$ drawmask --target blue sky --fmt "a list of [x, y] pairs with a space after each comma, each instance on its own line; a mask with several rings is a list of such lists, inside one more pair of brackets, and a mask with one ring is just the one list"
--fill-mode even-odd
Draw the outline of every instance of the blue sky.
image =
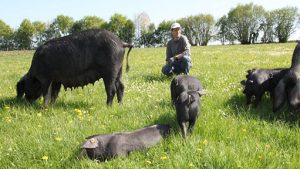
[[244, 0], [205, 0], [207, 1], [199, 0], [104, 0], [29, 0], [1, 0], [0, 11], [0, 19], [13, 28], [18, 28], [18, 27], [25, 17], [31, 21], [36, 21], [51, 22], [56, 16], [61, 14], [72, 17], [76, 20], [82, 19], [84, 16], [93, 15], [98, 16], [108, 21], [111, 16], [116, 13], [120, 13], [133, 21], [136, 15], [142, 12], [146, 12], [149, 16], [152, 22], [157, 26], [162, 20], [173, 20], [192, 15], [201, 14], [212, 14], [216, 19], [228, 13], [230, 9], [235, 7], [239, 4], [243, 4], [253, 2], [254, 4], [261, 5], [267, 10], [271, 10], [289, 6], [298, 7], [300, 13], [300, 0], [254, 0], [250, 1]]

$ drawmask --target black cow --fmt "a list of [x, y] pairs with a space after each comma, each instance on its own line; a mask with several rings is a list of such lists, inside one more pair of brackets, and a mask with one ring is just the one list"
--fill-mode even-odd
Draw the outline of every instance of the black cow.
[[292, 112], [297, 110], [300, 106], [300, 42], [298, 42], [298, 43], [294, 50], [292, 58], [292, 62], [291, 66], [289, 70], [286, 74], [279, 82], [275, 89], [274, 93], [273, 106], [273, 112], [275, 112], [282, 108], [287, 99], [289, 107]]
[[182, 136], [185, 140], [187, 131], [185, 124], [188, 122], [189, 124], [188, 131], [191, 135], [196, 121], [199, 115], [201, 103], [200, 102], [200, 97], [204, 94], [198, 91], [183, 91], [177, 98], [175, 102], [176, 112], [177, 121], [181, 129]]
[[279, 68], [275, 69], [252, 69], [247, 71], [246, 80], [241, 81], [241, 84], [245, 87], [243, 91], [244, 95], [245, 93], [247, 105], [251, 104], [253, 101], [255, 106], [257, 106], [261, 100], [261, 99], [263, 95], [266, 91], [270, 92], [271, 96], [272, 99], [273, 97], [273, 91], [275, 87], [276, 87], [278, 83], [284, 76], [288, 71], [288, 69], [286, 68]]
[[63, 37], [51, 40], [37, 48], [32, 60], [31, 66], [27, 74], [24, 75], [17, 84], [17, 96], [22, 97], [24, 93], [27, 100], [31, 102], [34, 101], [43, 95], [45, 105], [56, 100], [62, 84], [65, 89], [72, 88], [82, 87], [90, 83], [93, 83], [103, 77], [107, 96], [107, 104], [111, 106], [115, 93], [117, 93], [118, 103], [122, 102], [124, 86], [121, 80], [122, 72], [122, 64], [126, 47], [130, 47], [127, 54], [127, 71], [128, 69], [128, 56], [133, 46], [125, 43], [112, 33], [106, 30], [95, 29], [91, 29]]
[[88, 140], [81, 145], [81, 148], [86, 150], [88, 157], [93, 160], [95, 159], [101, 161], [108, 160], [114, 157], [119, 156], [124, 156], [128, 155], [131, 151], [145, 149], [157, 144], [160, 140], [164, 138], [170, 134], [170, 126], [166, 125], [161, 125], [157, 124], [159, 125], [154, 125], [141, 129], [131, 132], [125, 132], [109, 134], [95, 135], [87, 137]]
[[178, 75], [171, 81], [171, 85], [170, 87], [171, 91], [171, 95], [172, 103], [175, 104], [177, 97], [184, 91], [199, 91], [200, 93], [203, 92], [202, 94], [204, 94], [203, 88], [199, 80], [195, 77], [187, 75]]

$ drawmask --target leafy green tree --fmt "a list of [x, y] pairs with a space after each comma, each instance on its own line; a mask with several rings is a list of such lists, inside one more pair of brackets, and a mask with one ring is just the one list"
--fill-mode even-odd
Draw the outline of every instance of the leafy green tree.
[[78, 21], [75, 21], [71, 29], [71, 31], [72, 33], [77, 32], [84, 30], [95, 28], [103, 28], [106, 23], [105, 22], [102, 18], [95, 16], [85, 16], [84, 18]]
[[253, 41], [253, 37], [256, 38], [260, 26], [263, 21], [265, 11], [263, 7], [261, 6], [255, 5], [252, 3], [251, 3], [243, 5], [239, 5], [235, 8], [231, 9], [228, 14], [228, 24], [233, 34], [237, 40], [243, 44], [249, 44]]
[[226, 35], [230, 32], [227, 22], [227, 18], [225, 14], [224, 16], [223, 16], [220, 18], [218, 20], [215, 25], [218, 30], [217, 31], [217, 36], [216, 34], [215, 39], [220, 40], [220, 42], [224, 45], [227, 40], [227, 39]]
[[196, 37], [196, 40], [198, 44], [202, 46], [206, 46], [208, 43], [208, 42], [212, 37], [212, 33], [215, 21], [212, 15], [207, 15], [201, 14], [193, 17], [193, 21], [194, 20], [192, 28]]
[[161, 22], [155, 32], [156, 42], [159, 44], [164, 44], [162, 45], [166, 46], [168, 41], [171, 39], [171, 35], [170, 28], [171, 26], [174, 21], [165, 21], [165, 20]]
[[187, 38], [192, 46], [196, 46], [197, 44], [196, 40], [195, 33], [191, 25], [192, 25], [194, 21], [193, 18], [194, 17], [184, 17], [186, 18], [182, 18], [177, 21], [181, 24], [181, 25], [183, 32], [183, 33]]
[[116, 13], [111, 17], [109, 22], [105, 27], [109, 30], [114, 33], [121, 39], [126, 42], [131, 43], [134, 37], [134, 33], [135, 29], [133, 21], [132, 21], [128, 19], [124, 16], [120, 14]]
[[7, 50], [12, 48], [13, 46], [13, 42], [12, 44], [13, 38], [12, 40], [13, 35], [13, 31], [4, 21], [0, 20], [0, 50]]
[[15, 41], [17, 44], [17, 48], [20, 49], [31, 49], [32, 39], [35, 32], [35, 28], [33, 24], [28, 19], [24, 19], [20, 25], [20, 26], [17, 31], [15, 37]]
[[62, 15], [58, 15], [54, 21], [52, 27], [54, 27], [54, 30], [59, 32], [61, 36], [65, 36], [69, 34], [71, 30], [72, 26], [74, 22], [72, 17]]
[[61, 34], [58, 28], [57, 29], [57, 24], [54, 22], [51, 23], [46, 25], [46, 30], [44, 31], [43, 38], [46, 42], [47, 41], [51, 39], [61, 37]]
[[40, 22], [41, 21], [36, 21], [32, 23], [34, 24], [33, 25], [35, 29], [35, 33], [34, 34], [35, 38], [35, 42], [37, 46], [39, 46], [43, 44], [45, 42], [44, 35], [46, 28], [46, 23]]
[[287, 41], [292, 33], [294, 33], [295, 29], [297, 25], [296, 21], [297, 22], [299, 18], [298, 9], [295, 7], [287, 7], [283, 8], [272, 11], [274, 18], [275, 36], [278, 38], [279, 42], [287, 42]]
[[235, 36], [233, 34], [232, 30], [231, 30], [229, 25], [227, 16], [225, 15], [218, 19], [218, 20], [215, 25], [215, 26], [217, 30], [217, 34], [215, 35], [215, 39], [220, 40], [220, 41], [224, 46], [225, 42], [230, 42], [228, 43], [233, 44], [235, 39]]
[[155, 33], [155, 26], [152, 22], [152, 24], [150, 24], [147, 30], [142, 30], [141, 33], [139, 40], [138, 40], [140, 45], [148, 46], [152, 46], [156, 44]]
[[274, 18], [275, 20], [274, 15], [274, 13], [272, 12], [266, 11], [268, 12], [265, 12], [264, 16], [264, 20], [261, 24], [259, 29], [263, 32], [263, 37], [262, 35], [261, 42], [264, 43], [270, 43], [275, 41], [275, 33]]

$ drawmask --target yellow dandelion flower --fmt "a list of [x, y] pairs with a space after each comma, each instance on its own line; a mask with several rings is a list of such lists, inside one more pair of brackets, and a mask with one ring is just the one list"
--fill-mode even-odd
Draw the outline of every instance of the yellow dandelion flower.
[[195, 167], [193, 163], [189, 163], [188, 166], [191, 167]]
[[244, 132], [248, 131], [246, 129], [242, 129], [243, 133]]
[[198, 148], [197, 151], [202, 151], [202, 149], [200, 148]]
[[8, 106], [4, 106], [5, 109], [10, 109], [10, 107]]
[[43, 156], [41, 159], [45, 161], [49, 160], [48, 159], [48, 156]]
[[60, 137], [56, 137], [55, 140], [59, 142], [60, 141], [62, 141], [62, 138]]
[[209, 142], [205, 139], [202, 143], [202, 144], [207, 145], [208, 143]]
[[166, 160], [167, 158], [167, 156], [163, 156], [159, 158], [162, 160]]
[[79, 109], [74, 109], [75, 112], [79, 114], [80, 113], [81, 113], [83, 112]]
[[5, 122], [10, 123], [12, 122], [12, 118], [9, 116], [7, 117], [5, 117]]
[[79, 116], [77, 116], [80, 121], [83, 120], [83, 117], [78, 115]]
[[40, 117], [42, 116], [42, 113], [37, 113], [37, 116]]
[[149, 160], [146, 160], [146, 163], [151, 164], [153, 163]]

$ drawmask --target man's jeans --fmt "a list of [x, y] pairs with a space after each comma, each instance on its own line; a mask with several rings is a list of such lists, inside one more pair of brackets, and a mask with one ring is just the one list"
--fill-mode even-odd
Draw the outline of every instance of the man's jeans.
[[191, 61], [190, 57], [186, 56], [184, 56], [184, 57], [171, 63], [169, 63], [163, 66], [162, 71], [162, 73], [168, 76], [170, 76], [174, 74], [178, 75], [178, 74], [182, 73], [187, 74], [189, 74], [189, 71], [191, 67]]

